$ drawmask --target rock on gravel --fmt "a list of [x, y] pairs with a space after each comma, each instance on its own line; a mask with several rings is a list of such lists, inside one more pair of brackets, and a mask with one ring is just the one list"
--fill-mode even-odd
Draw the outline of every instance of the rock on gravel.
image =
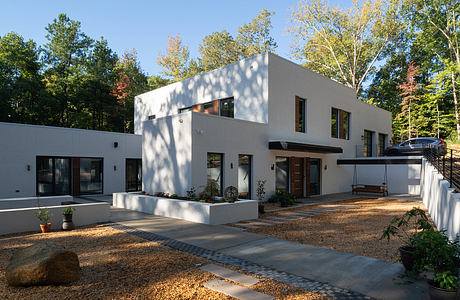
[[55, 284], [65, 284], [79, 280], [79, 274], [80, 268], [78, 258], [76, 254], [61, 247], [50, 241], [45, 241], [16, 251], [11, 258], [6, 270], [6, 278], [9, 285], [16, 286], [46, 285]]

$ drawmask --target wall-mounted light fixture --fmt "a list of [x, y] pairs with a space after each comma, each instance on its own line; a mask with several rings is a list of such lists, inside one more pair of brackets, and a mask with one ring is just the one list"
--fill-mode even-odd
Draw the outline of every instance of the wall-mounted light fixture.
[[115, 164], [114, 166], [114, 171], [118, 170], [117, 169], [117, 166]]
[[327, 170], [327, 165], [325, 165], [324, 168], [324, 170]]
[[233, 169], [233, 163], [230, 163], [230, 168]]
[[115, 147], [113, 148], [118, 148], [118, 144], [119, 146], [118, 142], [114, 142], [113, 146]]
[[179, 123], [183, 123], [183, 119], [179, 119]]
[[31, 167], [29, 163], [27, 166], [27, 171], [31, 171]]
[[271, 170], [274, 170], [275, 169], [275, 165], [273, 163], [271, 166]]

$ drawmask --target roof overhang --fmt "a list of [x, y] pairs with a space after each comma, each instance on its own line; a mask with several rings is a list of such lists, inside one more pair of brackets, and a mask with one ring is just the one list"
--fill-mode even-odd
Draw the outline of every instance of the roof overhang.
[[339, 147], [328, 146], [322, 145], [307, 144], [295, 142], [281, 141], [269, 141], [269, 150], [281, 150], [301, 152], [325, 153], [343, 153], [343, 149]]

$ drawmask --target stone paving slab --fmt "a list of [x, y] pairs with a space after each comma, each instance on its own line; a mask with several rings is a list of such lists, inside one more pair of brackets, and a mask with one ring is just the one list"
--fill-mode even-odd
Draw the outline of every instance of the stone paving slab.
[[249, 287], [259, 282], [259, 280], [253, 277], [234, 271], [230, 269], [226, 268], [213, 264], [209, 264], [204, 266], [200, 267], [200, 269], [211, 273], [215, 275], [223, 278], [237, 283]]
[[282, 224], [286, 222], [272, 220], [268, 219], [258, 219], [255, 221], [268, 222], [275, 224]]
[[238, 223], [234, 223], [233, 225], [239, 226], [252, 229], [259, 229], [259, 226], [250, 225], [246, 224]]
[[258, 292], [236, 285], [227, 282], [219, 279], [214, 279], [204, 283], [203, 286], [212, 290], [243, 300], [271, 300], [275, 297]]
[[251, 224], [252, 226], [252, 224], [260, 226], [272, 226], [275, 224], [263, 222], [251, 221], [244, 221]]
[[281, 220], [288, 221], [292, 221], [296, 219], [291, 218], [287, 218], [272, 216], [269, 217], [265, 217], [268, 219]]

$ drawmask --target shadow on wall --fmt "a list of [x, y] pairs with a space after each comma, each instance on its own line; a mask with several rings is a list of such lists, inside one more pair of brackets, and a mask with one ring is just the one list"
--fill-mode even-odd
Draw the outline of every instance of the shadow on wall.
[[143, 121], [147, 120], [149, 115], [155, 114], [157, 118], [159, 117], [178, 114], [179, 109], [196, 104], [233, 96], [235, 100], [235, 118], [264, 123], [268, 123], [268, 106], [264, 99], [267, 99], [268, 95], [263, 93], [268, 89], [268, 68], [265, 62], [266, 55], [261, 55], [256, 57], [250, 58], [216, 70], [179, 82], [174, 83], [165, 87], [146, 93], [137, 97], [135, 101], [135, 115], [136, 133], [140, 134]]

